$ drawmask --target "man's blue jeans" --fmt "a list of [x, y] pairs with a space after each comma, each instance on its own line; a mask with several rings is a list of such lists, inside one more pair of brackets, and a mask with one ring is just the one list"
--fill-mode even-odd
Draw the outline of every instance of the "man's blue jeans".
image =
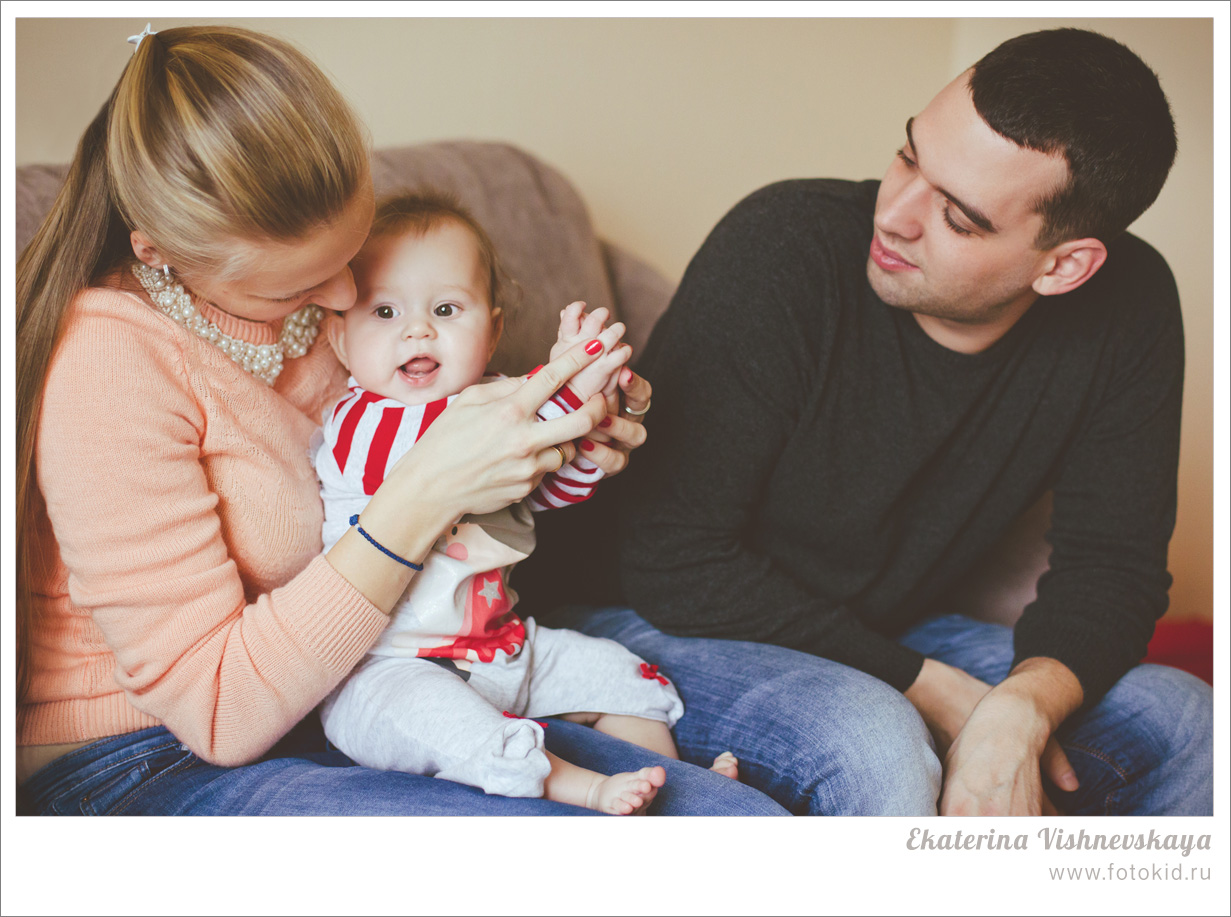
[[[740, 759], [741, 779], [763, 791], [795, 814], [934, 815], [941, 785], [941, 768], [929, 733], [912, 705], [897, 691], [877, 679], [832, 661], [771, 645], [665, 635], [628, 609], [571, 609], [551, 619], [553, 624], [616, 640], [661, 669], [674, 682], [685, 703], [685, 714], [674, 730], [682, 758], [701, 763], [728, 749]], [[1187, 672], [1144, 664], [1132, 670], [1090, 711], [1070, 717], [1057, 736], [1079, 778], [1080, 788], [1071, 795], [1047, 788], [1056, 804], [1070, 814], [1212, 814], [1212, 690]], [[1011, 629], [955, 615], [927, 620], [905, 634], [899, 642], [995, 685], [1007, 675], [1013, 658]]]

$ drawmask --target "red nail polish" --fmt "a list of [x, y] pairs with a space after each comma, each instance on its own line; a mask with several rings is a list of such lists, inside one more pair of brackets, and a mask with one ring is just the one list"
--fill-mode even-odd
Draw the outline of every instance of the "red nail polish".
[[611, 416], [607, 416], [597, 425], [600, 427], [605, 428], [610, 426], [612, 422]]
[[602, 350], [603, 345], [600, 340], [595, 339], [585, 345], [585, 352], [592, 355], [597, 353]]
[[592, 451], [595, 445], [590, 441], [583, 438], [580, 443], [581, 448], [585, 451]]
[[633, 376], [632, 370], [625, 369], [624, 374], [624, 381], [626, 384], [631, 383]]

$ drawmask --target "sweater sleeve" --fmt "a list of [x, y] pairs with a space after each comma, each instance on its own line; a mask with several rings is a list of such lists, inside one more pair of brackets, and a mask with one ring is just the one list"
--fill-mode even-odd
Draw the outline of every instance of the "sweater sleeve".
[[1096, 703], [1127, 671], [1143, 659], [1156, 622], [1168, 606], [1167, 548], [1175, 522], [1184, 354], [1183, 332], [1178, 296], [1172, 275], [1160, 255], [1138, 240], [1126, 239], [1115, 281], [1103, 288], [1102, 296], [1115, 311], [1114, 336], [1104, 355], [1106, 366], [1088, 418], [1059, 471], [1048, 539], [1053, 546], [1049, 570], [1039, 579], [1037, 599], [1024, 612], [1015, 629], [1015, 664], [1034, 655], [1055, 658], [1073, 671], [1082, 685], [1084, 709]]
[[642, 371], [654, 384], [654, 408], [647, 417], [648, 443], [631, 467], [621, 514], [623, 588], [632, 605], [652, 623], [673, 634], [766, 642], [805, 651], [859, 668], [904, 691], [916, 678], [923, 656], [865, 627], [849, 608], [814, 593], [755, 545], [754, 530], [762, 524], [761, 499], [781, 454], [790, 448], [810, 391], [821, 383], [821, 304], [837, 282], [825, 256], [815, 255], [825, 241], [791, 231], [813, 222], [808, 215], [791, 213], [791, 197], [782, 200], [772, 186], [743, 202], [717, 226], [693, 260], [649, 347]]
[[[114, 678], [132, 706], [158, 719], [199, 756], [222, 765], [239, 765], [261, 755], [330, 691], [361, 658], [388, 620], [320, 556], [285, 584], [262, 595], [248, 595], [224, 536], [219, 501], [200, 458], [206, 418], [194, 395], [178, 340], [151, 309], [129, 309], [83, 315], [70, 325], [55, 354], [45, 388], [37, 450], [38, 478], [68, 578], [68, 591], [74, 605], [88, 610], [116, 661]], [[91, 297], [124, 296], [90, 291]]]

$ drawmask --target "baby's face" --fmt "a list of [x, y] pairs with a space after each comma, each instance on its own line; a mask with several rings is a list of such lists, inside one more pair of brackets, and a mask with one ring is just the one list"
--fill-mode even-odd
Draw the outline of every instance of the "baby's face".
[[421, 236], [406, 232], [370, 239], [352, 264], [357, 290], [356, 305], [345, 313], [341, 351], [351, 375], [365, 390], [411, 405], [425, 404], [457, 393], [480, 380], [498, 342], [500, 326], [498, 311], [491, 307], [488, 276], [483, 268], [477, 243], [469, 228], [448, 219]]

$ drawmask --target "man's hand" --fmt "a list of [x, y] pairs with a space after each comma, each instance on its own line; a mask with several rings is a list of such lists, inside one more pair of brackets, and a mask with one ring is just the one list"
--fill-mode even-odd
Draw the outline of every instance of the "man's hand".
[[913, 685], [904, 694], [918, 710], [934, 739], [938, 756], [943, 762], [949, 750], [977, 705], [991, 689], [990, 685], [960, 669], [927, 657]]
[[940, 814], [1057, 814], [1042, 790], [1042, 774], [1066, 792], [1077, 788], [1077, 778], [1052, 733], [1081, 703], [1081, 688], [1072, 672], [1056, 660], [1037, 658], [1024, 661], [995, 689], [957, 669], [929, 659], [906, 695], [922, 714], [937, 743], [937, 750], [944, 763], [944, 789], [940, 802]]
[[1057, 743], [1050, 736], [1044, 723], [1034, 718], [1033, 705], [990, 692], [974, 712], [947, 755], [944, 764], [944, 788], [940, 802], [940, 815], [1025, 815], [1058, 814], [1043, 792], [1041, 759], [1046, 748], [1058, 757], [1054, 763], [1069, 779], [1060, 777], [1054, 781], [1064, 789], [1076, 789], [1076, 779]]

